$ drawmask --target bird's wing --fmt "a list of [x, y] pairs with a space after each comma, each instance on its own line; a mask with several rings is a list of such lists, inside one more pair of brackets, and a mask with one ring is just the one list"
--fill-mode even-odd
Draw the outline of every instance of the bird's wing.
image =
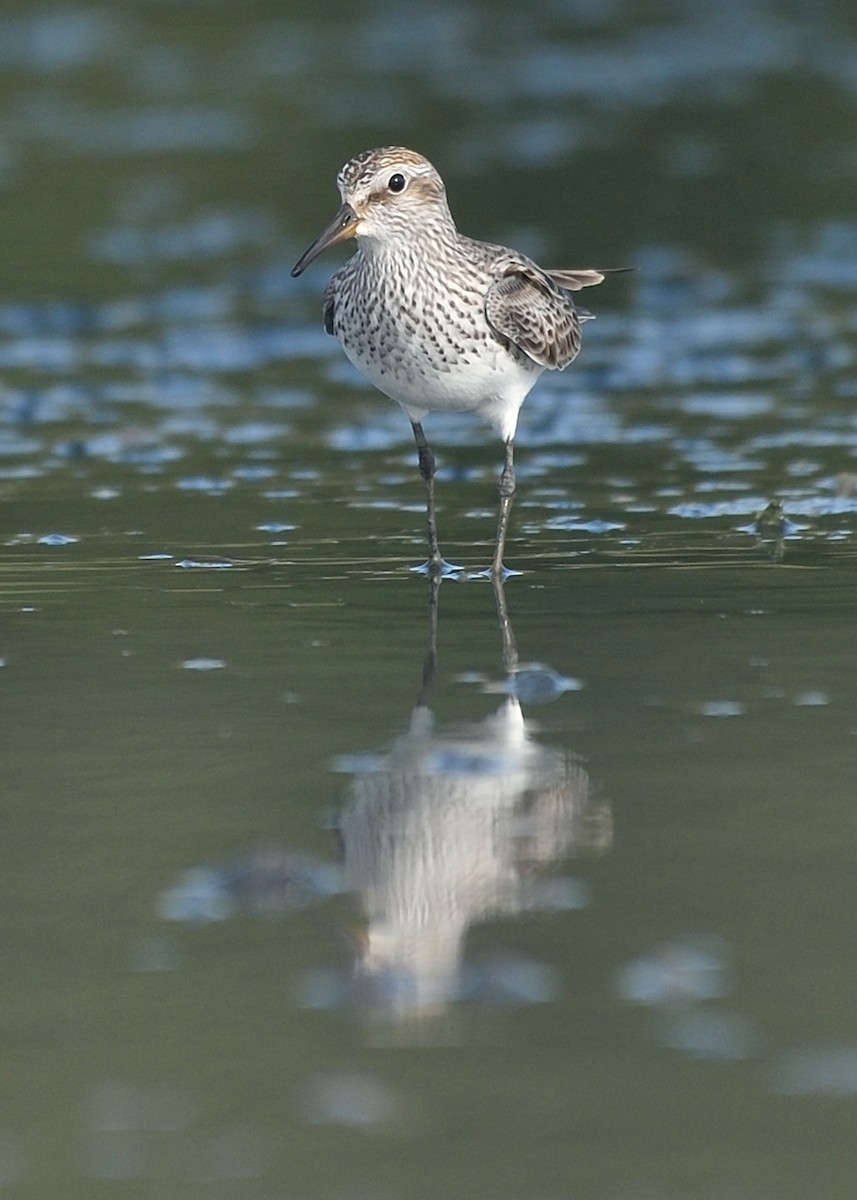
[[580, 319], [571, 298], [539, 268], [529, 262], [512, 259], [498, 265], [501, 274], [489, 285], [485, 299], [485, 314], [488, 322], [497, 334], [515, 345], [536, 362], [545, 367], [562, 369], [575, 358], [580, 349]]
[[545, 273], [560, 287], [566, 290], [573, 291], [602, 283], [608, 275], [630, 272], [635, 268], [606, 268], [601, 270], [593, 269], [547, 269]]
[[334, 308], [335, 304], [334, 287], [334, 278], [330, 278], [323, 295], [323, 305], [322, 309], [324, 328], [328, 334], [334, 335]]
[[594, 269], [547, 269], [546, 273], [554, 283], [565, 290], [576, 291], [589, 286], [597, 285], [604, 281], [605, 273]]

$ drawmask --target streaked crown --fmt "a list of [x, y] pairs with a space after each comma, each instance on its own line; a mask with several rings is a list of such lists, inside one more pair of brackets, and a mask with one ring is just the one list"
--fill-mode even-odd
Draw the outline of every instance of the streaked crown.
[[344, 165], [336, 178], [343, 202], [351, 206], [360, 221], [357, 234], [369, 234], [377, 224], [379, 230], [409, 220], [412, 224], [417, 214], [422, 221], [430, 212], [435, 221], [451, 222], [444, 183], [434, 166], [423, 155], [404, 147], [386, 147], [362, 152]]

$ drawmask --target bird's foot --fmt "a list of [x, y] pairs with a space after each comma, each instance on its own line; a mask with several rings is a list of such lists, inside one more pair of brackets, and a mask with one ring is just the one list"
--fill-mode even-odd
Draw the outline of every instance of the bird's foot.
[[424, 563], [410, 568], [411, 572], [423, 575], [427, 577], [443, 578], [450, 578], [463, 581], [468, 575], [463, 567], [449, 563], [441, 558], [437, 560], [429, 559]]
[[503, 583], [511, 577], [523, 575], [523, 571], [518, 570], [507, 567], [501, 563], [498, 568], [494, 565], [479, 571], [471, 573], [469, 577], [472, 578], [495, 580]]

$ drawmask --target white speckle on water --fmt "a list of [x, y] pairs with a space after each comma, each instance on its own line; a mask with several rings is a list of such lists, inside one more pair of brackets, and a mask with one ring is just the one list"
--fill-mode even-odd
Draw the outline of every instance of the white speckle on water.
[[702, 702], [699, 707], [700, 715], [719, 718], [741, 716], [746, 712], [745, 706], [737, 701], [725, 700]]
[[506, 952], [499, 952], [468, 964], [463, 976], [462, 985], [463, 998], [497, 1006], [523, 1006], [548, 1003], [557, 999], [560, 993], [560, 983], [558, 974], [552, 966], [531, 958]]
[[829, 705], [830, 701], [828, 694], [822, 690], [810, 689], [797, 694], [794, 699], [794, 705], [804, 707], [821, 707]]
[[207, 561], [188, 559], [184, 559], [175, 563], [176, 567], [181, 569], [196, 570], [214, 570], [229, 569], [234, 565], [230, 562], [220, 561]]
[[394, 1123], [400, 1105], [391, 1088], [375, 1077], [365, 1073], [329, 1072], [313, 1076], [298, 1090], [298, 1107], [304, 1119], [311, 1124], [339, 1126], [370, 1133], [382, 1132]]
[[75, 543], [79, 540], [77, 537], [60, 533], [49, 533], [38, 538], [38, 544], [46, 545], [54, 547], [59, 546], [63, 546]]
[[710, 1061], [740, 1061], [748, 1058], [756, 1051], [758, 1040], [755, 1029], [749, 1019], [739, 1014], [714, 1011], [698, 1007], [672, 1012], [660, 1039], [661, 1043], [694, 1059]]
[[194, 868], [185, 872], [175, 885], [161, 892], [156, 902], [156, 911], [164, 920], [203, 924], [225, 920], [233, 914], [234, 904], [224, 885], [224, 879], [219, 871], [208, 868]]
[[621, 969], [617, 976], [616, 991], [622, 999], [639, 1004], [658, 1006], [676, 1001], [693, 1002], [722, 998], [730, 991], [727, 976], [727, 949], [720, 939], [713, 937], [692, 936], [664, 944], [648, 955], [634, 960]]
[[186, 492], [200, 492], [211, 495], [220, 495], [227, 491], [234, 486], [234, 480], [228, 479], [220, 479], [203, 476], [181, 478], [176, 483], [176, 487]]
[[595, 534], [602, 534], [626, 528], [623, 524], [603, 519], [594, 518], [589, 520], [584, 520], [566, 516], [550, 517], [544, 527], [557, 530], [585, 532]]

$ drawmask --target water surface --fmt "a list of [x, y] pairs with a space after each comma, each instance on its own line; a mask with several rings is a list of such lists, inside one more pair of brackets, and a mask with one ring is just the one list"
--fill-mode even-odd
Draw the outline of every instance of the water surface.
[[[0, 1188], [12, 1196], [271, 1197], [711, 1198], [843, 1196], [854, 1175], [853, 879], [855, 390], [854, 23], [833, 4], [817, 19], [786, 3], [707, 5], [429, 4], [407, 21], [389, 4], [289, 6], [257, 0], [237, 13], [221, 3], [54, 9], [20, 3], [0, 19], [5, 258], [0, 287], [0, 680], [5, 758], [2, 857], [5, 1033], [0, 1090]], [[421, 488], [406, 418], [359, 380], [319, 325], [319, 298], [334, 256], [292, 282], [288, 267], [333, 211], [335, 170], [359, 148], [387, 142], [411, 143], [434, 157], [466, 231], [516, 244], [550, 263], [636, 266], [592, 293], [583, 354], [570, 371], [543, 379], [522, 412], [509, 564], [521, 571], [499, 596], [485, 579], [430, 585], [408, 569], [424, 559]], [[428, 422], [439, 460], [439, 526], [445, 555], [474, 573], [490, 561], [500, 446], [469, 418]]]

